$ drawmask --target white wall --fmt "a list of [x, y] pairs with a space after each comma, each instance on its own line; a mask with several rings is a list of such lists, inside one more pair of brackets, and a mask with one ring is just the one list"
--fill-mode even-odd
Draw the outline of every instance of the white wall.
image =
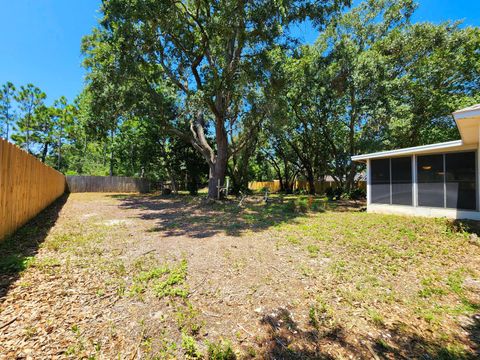
[[419, 207], [396, 205], [373, 204], [369, 204], [367, 208], [367, 212], [372, 213], [378, 213], [402, 215], [429, 217], [443, 217], [453, 219], [465, 219], [480, 220], [480, 212], [476, 211], [471, 211], [451, 209], [441, 208]]

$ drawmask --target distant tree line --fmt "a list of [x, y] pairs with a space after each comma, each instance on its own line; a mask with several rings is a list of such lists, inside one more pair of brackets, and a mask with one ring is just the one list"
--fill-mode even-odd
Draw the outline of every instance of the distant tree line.
[[47, 95], [37, 87], [31, 84], [18, 87], [8, 81], [0, 87], [0, 136], [14, 143], [43, 162], [66, 174], [115, 175], [147, 177], [153, 180], [168, 181], [173, 184], [174, 189], [180, 187], [190, 189], [194, 194], [200, 185], [206, 182], [207, 166], [191, 147], [178, 139], [164, 136], [158, 124], [145, 122], [137, 118], [123, 118], [110, 133], [100, 133], [92, 125], [91, 101], [87, 92], [82, 93], [72, 104], [64, 97], [55, 100], [51, 106], [46, 105]]
[[[295, 179], [307, 180], [314, 194], [314, 182], [329, 176], [347, 192], [354, 190], [362, 166], [351, 162], [350, 157], [355, 154], [457, 139], [459, 135], [450, 114], [456, 109], [480, 102], [480, 29], [451, 22], [439, 24], [409, 22], [416, 6], [412, 0], [367, 0], [351, 8], [348, 0], [222, 1], [180, 1], [172, 3], [159, 0], [104, 0], [101, 9], [103, 16], [98, 26], [83, 41], [84, 65], [88, 73], [85, 88], [72, 105], [61, 99], [48, 108], [44, 106], [45, 94], [31, 85], [16, 90], [12, 84], [4, 84], [0, 97], [0, 117], [3, 135], [63, 172], [144, 176], [177, 184], [194, 192], [200, 185], [209, 185], [209, 196], [214, 197], [218, 183], [222, 185], [228, 175], [235, 192], [244, 191], [251, 180], [280, 180], [282, 191], [291, 192]], [[292, 29], [308, 20], [320, 34], [314, 44], [303, 44]]]

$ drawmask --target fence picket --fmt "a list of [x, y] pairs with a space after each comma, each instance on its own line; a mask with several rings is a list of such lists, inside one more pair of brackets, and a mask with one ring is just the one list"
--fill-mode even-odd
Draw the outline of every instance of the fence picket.
[[0, 240], [12, 233], [31, 219], [64, 193], [66, 187], [66, 183], [64, 175], [39, 161], [38, 159], [5, 140], [0, 139]]
[[100, 176], [76, 176], [67, 176], [68, 190], [73, 193], [80, 192], [106, 192], [129, 193], [134, 193], [138, 192], [143, 193], [150, 191], [150, 182], [146, 179], [127, 177], [120, 177], [114, 176], [110, 177]]
[[[276, 192], [280, 190], [280, 183], [278, 179], [273, 181], [266, 181], [262, 182], [256, 181], [249, 183], [249, 189], [253, 191], [258, 191], [263, 189], [267, 189], [271, 192]], [[315, 181], [315, 189], [318, 194], [324, 193], [327, 188], [331, 187], [335, 188], [336, 186], [335, 181]], [[300, 181], [298, 180], [294, 182], [293, 189], [296, 190], [303, 190], [307, 191], [309, 189], [309, 185], [307, 181]], [[366, 181], [358, 181], [358, 188], [366, 189]]]

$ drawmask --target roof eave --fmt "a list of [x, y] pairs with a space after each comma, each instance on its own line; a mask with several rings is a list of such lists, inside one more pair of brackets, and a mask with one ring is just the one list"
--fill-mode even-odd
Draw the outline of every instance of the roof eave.
[[453, 141], [426, 145], [406, 148], [386, 151], [360, 155], [354, 156], [351, 157], [352, 161], [364, 161], [370, 159], [390, 157], [405, 155], [409, 155], [419, 153], [443, 149], [447, 149], [455, 147], [459, 147], [463, 145], [463, 140], [455, 140]]

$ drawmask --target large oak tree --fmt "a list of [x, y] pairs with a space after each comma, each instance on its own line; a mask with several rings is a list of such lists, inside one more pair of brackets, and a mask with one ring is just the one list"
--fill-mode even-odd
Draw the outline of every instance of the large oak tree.
[[[117, 51], [118, 57], [111, 62], [109, 67], [94, 67], [93, 71], [110, 71], [112, 66], [120, 69], [123, 75], [129, 74], [146, 86], [146, 91], [157, 93], [159, 84], [167, 80], [176, 88], [178, 96], [177, 104], [184, 114], [183, 119], [189, 123], [189, 131], [185, 132], [178, 123], [179, 118], [164, 124], [166, 130], [191, 143], [207, 162], [210, 170], [209, 185], [209, 197], [216, 197], [218, 183], [223, 185], [228, 161], [230, 140], [227, 130], [233, 122], [241, 122], [242, 118], [235, 117], [239, 106], [245, 106], [241, 98], [243, 79], [249, 77], [253, 83], [258, 64], [272, 47], [288, 43], [289, 25], [310, 18], [316, 26], [322, 26], [331, 15], [339, 11], [348, 0], [218, 0], [214, 1], [196, 0], [173, 1], [169, 0], [104, 0], [102, 4], [103, 17], [99, 31], [103, 36], [94, 35], [94, 41], [87, 39], [85, 49], [88, 56], [95, 52], [95, 47], [106, 43]], [[205, 129], [213, 129], [214, 143], [209, 142], [205, 135]]]

